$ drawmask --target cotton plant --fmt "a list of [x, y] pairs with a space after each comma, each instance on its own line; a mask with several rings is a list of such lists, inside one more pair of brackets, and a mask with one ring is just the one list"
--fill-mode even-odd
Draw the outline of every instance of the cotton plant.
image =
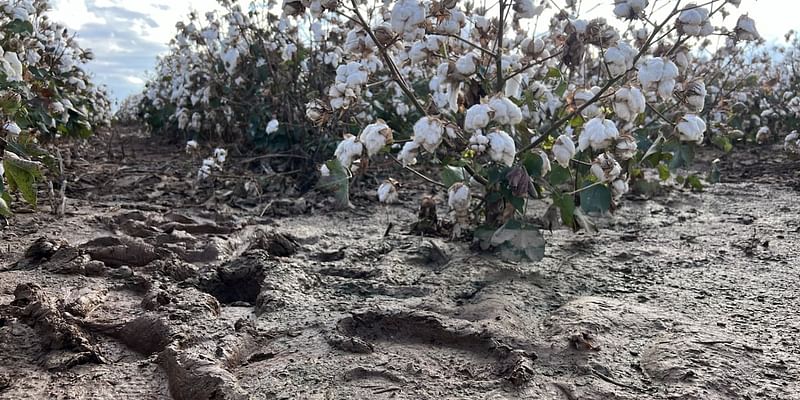
[[[511, 221], [520, 222], [529, 201], [549, 201], [566, 225], [575, 228], [588, 226], [582, 213], [606, 212], [620, 206], [634, 179], [643, 179], [642, 168], [660, 168], [666, 158], [656, 154], [672, 152], [675, 160], [688, 160], [692, 147], [705, 143], [709, 114], [716, 105], [709, 97], [719, 95], [705, 78], [713, 74], [699, 67], [691, 49], [704, 47], [703, 38], [713, 34], [725, 35], [734, 42], [728, 50], [738, 53], [755, 28], [747, 19], [727, 20], [735, 0], [699, 5], [670, 2], [667, 15], [656, 20], [648, 0], [616, 0], [609, 18], [583, 19], [574, 1], [550, 18], [547, 31], [534, 33], [524, 21], [541, 17], [551, 2], [501, 0], [492, 11], [451, 2], [402, 0], [364, 6], [345, 1], [337, 5], [335, 13], [346, 15], [340, 32], [346, 32], [345, 52], [336, 61], [336, 76], [329, 81], [326, 94], [308, 103], [306, 114], [312, 123], [327, 125], [353, 122], [352, 111], [367, 102], [371, 111], [362, 115], [359, 136], [344, 134], [333, 155], [343, 169], [362, 168], [371, 157], [389, 157], [405, 168], [424, 176], [417, 168], [422, 161], [435, 159], [444, 164], [441, 178], [426, 177], [426, 182], [446, 188], [449, 207], [460, 214], [469, 209], [469, 218], [454, 214], [460, 229], [466, 224], [501, 228]], [[380, 131], [408, 136], [394, 147]], [[468, 206], [476, 193], [484, 199], [478, 212]], [[615, 18], [631, 26], [621, 33], [610, 20]], [[311, 23], [325, 14], [310, 14]]]
[[52, 155], [43, 152], [59, 145], [61, 140], [73, 137], [87, 138], [98, 128], [111, 125], [111, 106], [105, 88], [96, 85], [82, 68], [93, 58], [92, 52], [80, 46], [72, 31], [48, 18], [46, 14], [51, 7], [47, 0], [10, 0], [0, 5], [0, 139], [4, 144], [4, 153], [0, 155], [4, 167], [0, 176], [0, 197], [3, 201], [0, 215], [9, 216], [11, 200], [9, 190], [15, 187], [26, 202], [35, 207], [37, 200], [35, 183], [43, 179], [49, 179], [48, 166], [53, 169]]

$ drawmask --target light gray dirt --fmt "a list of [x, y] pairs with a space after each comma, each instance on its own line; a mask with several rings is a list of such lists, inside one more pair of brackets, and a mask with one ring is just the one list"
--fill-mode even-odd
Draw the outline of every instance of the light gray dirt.
[[[547, 234], [546, 258], [538, 264], [510, 264], [469, 249], [470, 244], [404, 234], [415, 219], [418, 196], [405, 194], [402, 204], [385, 208], [356, 195], [355, 210], [331, 212], [324, 201], [304, 199], [306, 212], [280, 218], [239, 211], [212, 212], [184, 203], [107, 198], [101, 192], [72, 202], [76, 212], [59, 221], [44, 213], [18, 215], [4, 231], [0, 278], [0, 399], [699, 399], [800, 399], [800, 320], [797, 316], [800, 281], [800, 204], [797, 191], [774, 183], [713, 185], [702, 195], [674, 190], [652, 201], [628, 200], [614, 216], [596, 219], [601, 229], [595, 236], [559, 230]], [[51, 338], [63, 328], [85, 339], [84, 346], [53, 346]], [[39, 258], [24, 260], [23, 252], [41, 236], [50, 240]], [[34, 296], [50, 311], [29, 316]], [[134, 157], [123, 162], [138, 165], [142, 159]], [[84, 357], [88, 347], [99, 357]], [[396, 226], [384, 237], [388, 222]]]

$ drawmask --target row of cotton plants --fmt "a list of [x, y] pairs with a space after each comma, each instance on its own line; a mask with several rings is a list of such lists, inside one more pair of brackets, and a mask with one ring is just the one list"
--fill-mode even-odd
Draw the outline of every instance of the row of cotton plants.
[[239, 3], [221, 1], [222, 12], [191, 13], [187, 20], [176, 23], [176, 34], [166, 55], [161, 58], [139, 101], [131, 105], [154, 133], [179, 140], [216, 141], [254, 143], [276, 151], [287, 150], [307, 139], [314, 128], [305, 118], [305, 102], [325, 91], [324, 82], [333, 76], [333, 68], [339, 61], [335, 52], [326, 58], [311, 56], [312, 49], [323, 50], [329, 45], [320, 28], [325, 21], [301, 28], [300, 22], [290, 21], [268, 10], [275, 4], [253, 4], [245, 12]]
[[[529, 198], [550, 202], [547, 218], [557, 218], [570, 227], [586, 226], [586, 212], [604, 212], [616, 206], [635, 180], [644, 178], [647, 169], [666, 170], [689, 166], [695, 147], [705, 142], [708, 74], [700, 74], [698, 50], [710, 38], [722, 37], [722, 47], [733, 53], [740, 51], [746, 42], [759, 39], [753, 20], [746, 16], [730, 17], [739, 1], [714, 1], [702, 4], [671, 1], [617, 0], [609, 18], [582, 19], [578, 1], [561, 2], [546, 22], [549, 30], [539, 33], [529, 27], [544, 23], [542, 15], [555, 3], [503, 0], [486, 9], [470, 3], [406, 0], [369, 5], [354, 0], [326, 4], [285, 2], [284, 13], [299, 19], [334, 13], [346, 16], [347, 46], [325, 98], [309, 102], [306, 115], [317, 123], [337, 123], [342, 110], [369, 100], [375, 82], [388, 82], [383, 86], [393, 93], [397, 111], [406, 115], [413, 126], [411, 138], [392, 154], [407, 169], [424, 160], [438, 160], [446, 165], [438, 184], [449, 191], [449, 204], [464, 225], [478, 223], [497, 228], [522, 216]], [[360, 133], [345, 136], [335, 151], [335, 159], [322, 166], [322, 175], [341, 183], [338, 174], [360, 170], [392, 143], [397, 127], [379, 119], [364, 125]], [[482, 195], [477, 220], [462, 217], [477, 204], [470, 200], [471, 192]], [[380, 193], [395, 193], [386, 182]]]
[[49, 143], [61, 137], [89, 137], [96, 127], [110, 125], [111, 107], [105, 90], [94, 84], [81, 66], [94, 57], [89, 50], [81, 48], [70, 31], [63, 26], [50, 20], [47, 15], [50, 5], [48, 0], [9, 0], [0, 5], [0, 133], [2, 137], [0, 175], [0, 215], [10, 215], [8, 203], [12, 200], [11, 192], [17, 189], [27, 203], [36, 204], [35, 182], [43, 176], [42, 167], [54, 167], [55, 163], [44, 148]]
[[[451, 194], [448, 203], [458, 217], [459, 231], [479, 225], [496, 228], [521, 218], [530, 199], [550, 203], [547, 217], [574, 228], [587, 227], [586, 213], [613, 210], [634, 184], [656, 170], [660, 176], [691, 164], [695, 147], [708, 141], [709, 115], [721, 90], [713, 60], [744, 52], [750, 42], [760, 39], [753, 20], [745, 15], [733, 16], [739, 1], [720, 0], [697, 4], [680, 1], [616, 0], [608, 16], [587, 18], [576, 1], [501, 0], [488, 6], [450, 0], [438, 1], [285, 0], [280, 7], [271, 2], [251, 4], [246, 14], [238, 3], [222, 1], [223, 13], [192, 14], [187, 22], [178, 23], [170, 53], [161, 59], [137, 109], [152, 129], [186, 140], [260, 140], [271, 143], [313, 142], [325, 137], [341, 138], [330, 161], [320, 167], [323, 182], [338, 189], [354, 175], [369, 173], [369, 158], [388, 157], [419, 175], [418, 164], [431, 160], [442, 166], [441, 176], [423, 176]], [[396, 200], [402, 192], [388, 175], [379, 192], [384, 201]]]

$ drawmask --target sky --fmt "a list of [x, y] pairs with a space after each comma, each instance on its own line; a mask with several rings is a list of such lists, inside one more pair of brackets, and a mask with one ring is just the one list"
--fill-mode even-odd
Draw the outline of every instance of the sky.
[[[198, 10], [201, 15], [207, 11], [217, 9], [217, 0], [52, 0], [53, 9], [50, 13], [52, 19], [63, 23], [76, 32], [81, 45], [92, 49], [97, 57], [86, 68], [96, 76], [97, 81], [109, 87], [115, 99], [120, 99], [142, 90], [146, 77], [146, 72], [153, 70], [158, 55], [166, 52], [168, 43], [175, 33], [175, 22], [184, 19], [191, 10]], [[800, 0], [743, 0], [737, 13], [748, 13], [756, 22], [757, 28], [765, 39], [779, 41], [789, 29], [800, 29]], [[593, 9], [592, 14], [610, 15], [613, 0], [596, 1], [584, 0], [584, 9]], [[730, 26], [736, 22], [731, 20], [725, 25]], [[563, 4], [563, 0], [554, 0], [559, 4]]]

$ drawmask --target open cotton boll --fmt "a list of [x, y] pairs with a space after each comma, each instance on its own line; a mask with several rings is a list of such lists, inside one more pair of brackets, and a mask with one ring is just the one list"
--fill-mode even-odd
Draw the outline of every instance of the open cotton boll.
[[444, 125], [442, 121], [433, 117], [422, 117], [414, 125], [414, 141], [424, 148], [428, 152], [434, 152], [442, 142], [442, 136], [444, 132]]
[[232, 75], [235, 71], [238, 63], [238, 59], [240, 55], [238, 48], [232, 47], [223, 53], [222, 58], [223, 63], [228, 73]]
[[421, 29], [421, 25], [425, 22], [425, 8], [418, 0], [401, 0], [396, 2], [392, 10], [390, 21], [392, 29], [397, 33], [402, 35], [404, 41], [412, 41], [424, 36], [424, 29]]
[[793, 131], [785, 137], [784, 144], [784, 150], [791, 155], [796, 156], [800, 156], [800, 135], [797, 131]]
[[199, 145], [199, 143], [195, 140], [190, 140], [186, 142], [186, 144], [185, 149], [186, 153], [190, 153], [194, 152], [198, 149]]
[[516, 153], [515, 142], [506, 132], [497, 130], [499, 131], [494, 131], [487, 135], [489, 142], [489, 155], [493, 161], [509, 166], [513, 165]]
[[6, 80], [10, 82], [23, 80], [23, 66], [16, 52], [7, 51], [3, 55], [2, 60], [2, 64], [4, 71], [6, 75]]
[[461, 182], [455, 182], [448, 190], [448, 206], [453, 210], [464, 210], [469, 209], [470, 204], [471, 200], [471, 195], [469, 187], [465, 184]]
[[376, 154], [385, 146], [392, 143], [393, 141], [392, 129], [382, 120], [378, 119], [375, 123], [367, 125], [362, 131], [358, 139], [366, 148], [368, 156], [370, 157]]
[[592, 119], [584, 125], [583, 132], [580, 134], [578, 150], [583, 151], [590, 147], [595, 151], [605, 149], [611, 145], [612, 141], [618, 137], [619, 133], [617, 128], [613, 121], [601, 117], [597, 117]]
[[269, 134], [273, 133], [278, 131], [279, 126], [279, 122], [275, 119], [271, 119], [267, 125], [266, 129], [266, 133]]
[[350, 134], [346, 134], [343, 139], [338, 145], [334, 153], [334, 155], [339, 161], [344, 168], [349, 168], [355, 159], [361, 156], [363, 149], [363, 144], [358, 141], [356, 137]]
[[491, 121], [494, 114], [493, 108], [486, 104], [475, 104], [468, 109], [465, 116], [464, 129], [469, 132], [477, 131], [485, 128]]
[[327, 166], [326, 164], [322, 164], [320, 168], [319, 167], [320, 175], [323, 177], [329, 177], [330, 175], [330, 170]]
[[593, 162], [590, 171], [600, 182], [610, 182], [615, 180], [620, 176], [622, 169], [619, 163], [608, 153], [604, 153], [597, 156]]
[[746, 15], [741, 15], [737, 21], [736, 27], [734, 31], [736, 36], [736, 39], [739, 40], [751, 41], [760, 39], [760, 36], [756, 28], [755, 23], [753, 19]]
[[3, 125], [3, 130], [9, 134], [13, 136], [19, 135], [21, 133], [21, 129], [17, 123], [13, 121], [9, 121]]
[[633, 19], [640, 15], [643, 10], [648, 6], [648, 0], [615, 0], [614, 14], [618, 17], [624, 19]]
[[615, 46], [608, 48], [605, 52], [604, 59], [608, 67], [608, 69], [612, 77], [615, 77], [623, 74], [633, 67], [633, 61], [637, 53], [637, 51], [627, 43], [621, 41]]
[[659, 57], [655, 57], [647, 60], [640, 65], [638, 74], [640, 82], [645, 90], [656, 90], [661, 98], [666, 99], [671, 98], [676, 83], [676, 79], [679, 73], [677, 66], [670, 60], [665, 60]]
[[615, 92], [613, 107], [617, 117], [627, 122], [633, 122], [638, 116], [646, 110], [646, 101], [642, 92], [637, 88], [622, 87]]
[[542, 160], [541, 176], [543, 177], [548, 174], [551, 170], [551, 165], [550, 160], [547, 154], [542, 150], [541, 149], [539, 153]]
[[522, 114], [520, 108], [508, 98], [504, 96], [495, 96], [490, 100], [488, 104], [491, 109], [494, 110], [494, 121], [503, 125], [515, 125], [522, 122]]
[[616, 139], [614, 153], [615, 157], [623, 161], [632, 159], [636, 154], [638, 150], [638, 145], [634, 137], [629, 134], [622, 134]]
[[[713, 32], [713, 27], [709, 20], [709, 9], [699, 7], [686, 9], [680, 13], [676, 22], [679, 31], [688, 35], [695, 36], [707, 36]], [[686, 8], [693, 6], [693, 4], [688, 4]]]
[[687, 114], [682, 117], [676, 127], [678, 131], [680, 141], [700, 143], [704, 140], [704, 133], [706, 129], [706, 125], [705, 121], [696, 115], [692, 114]]
[[217, 165], [221, 167], [222, 163], [223, 165], [226, 160], [227, 156], [227, 150], [226, 150], [222, 148], [215, 148], [213, 152], [213, 157]]
[[[579, 89], [573, 94], [574, 103], [576, 107], [581, 107], [588, 102], [599, 92], [600, 88], [598, 87], [593, 87], [590, 89]], [[581, 115], [587, 118], [593, 118], [601, 114], [601, 110], [599, 105], [595, 102], [582, 110]]]
[[769, 142], [770, 138], [770, 129], [765, 126], [760, 128], [757, 132], [756, 137], [756, 142], [759, 144], [765, 144]]
[[576, 154], [575, 144], [569, 135], [560, 135], [553, 144], [552, 151], [555, 159], [562, 167], [567, 168], [569, 167], [570, 161]]
[[690, 107], [692, 112], [699, 112], [703, 110], [705, 105], [705, 100], [707, 93], [705, 84], [702, 80], [699, 80], [688, 83], [685, 92], [686, 102]]
[[623, 195], [629, 191], [629, 185], [627, 181], [623, 179], [617, 179], [612, 182], [611, 188], [612, 190], [612, 195], [615, 201], [619, 201]]
[[515, 0], [514, 2], [513, 9], [516, 13], [516, 18], [533, 18], [539, 16], [543, 12], [544, 8], [544, 3], [537, 6], [534, 4], [533, 0]]
[[464, 76], [469, 76], [473, 74], [477, 71], [477, 66], [476, 61], [479, 57], [474, 53], [470, 52], [458, 58], [455, 64], [455, 68], [458, 73]]
[[416, 158], [418, 154], [420, 144], [414, 141], [409, 141], [404, 144], [401, 150], [398, 155], [398, 160], [402, 163], [404, 167], [416, 164], [417, 160]]
[[381, 184], [377, 190], [377, 195], [380, 202], [384, 204], [390, 204], [395, 203], [399, 200], [399, 196], [395, 185], [391, 181], [387, 180]]
[[480, 154], [486, 151], [486, 149], [489, 144], [489, 139], [487, 136], [477, 133], [470, 137], [469, 141], [471, 149], [477, 153]]

